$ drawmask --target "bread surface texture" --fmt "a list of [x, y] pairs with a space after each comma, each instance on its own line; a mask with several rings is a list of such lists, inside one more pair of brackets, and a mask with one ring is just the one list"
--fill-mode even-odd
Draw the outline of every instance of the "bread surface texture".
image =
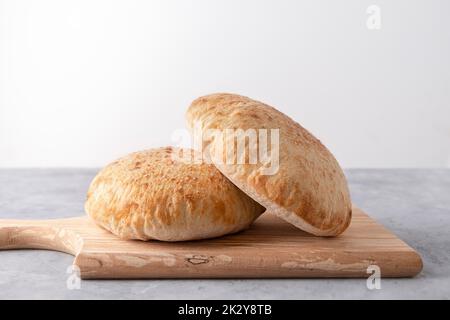
[[90, 185], [84, 210], [97, 224], [124, 239], [175, 241], [185, 241], [217, 237], [246, 229], [265, 209], [236, 187], [211, 164], [193, 162], [191, 158], [184, 157], [193, 150], [168, 147], [132, 153], [113, 162], [100, 171]]
[[[202, 140], [203, 153], [212, 160], [221, 172], [243, 191], [270, 211], [305, 231], [318, 236], [334, 236], [343, 232], [350, 224], [352, 213], [352, 206], [346, 179], [342, 170], [335, 158], [323, 144], [302, 126], [283, 113], [264, 103], [236, 94], [220, 93], [201, 97], [193, 101], [186, 114], [188, 125], [194, 135], [202, 135], [202, 137], [196, 136], [197, 141]], [[258, 159], [257, 163], [251, 163], [246, 153], [244, 163], [238, 163], [236, 149], [230, 153], [226, 146], [234, 143], [236, 136], [224, 134], [223, 136], [204, 134], [210, 129], [222, 131], [226, 129], [255, 130], [267, 129], [267, 144], [268, 156], [273, 151], [278, 152], [278, 169], [271, 174], [267, 174], [267, 168], [271, 166], [268, 160]], [[271, 145], [272, 139], [269, 133], [278, 128], [280, 142], [275, 146]], [[248, 138], [245, 142], [247, 149], [251, 144]], [[258, 137], [257, 148], [261, 148], [260, 140]], [[227, 158], [227, 154], [234, 154], [234, 157]], [[200, 126], [202, 131], [194, 130]]]

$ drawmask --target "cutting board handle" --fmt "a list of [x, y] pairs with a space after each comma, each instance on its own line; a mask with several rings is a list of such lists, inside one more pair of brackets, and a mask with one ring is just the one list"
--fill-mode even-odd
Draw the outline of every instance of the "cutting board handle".
[[0, 219], [0, 250], [21, 249], [45, 249], [64, 252], [75, 255], [81, 250], [82, 240], [78, 234], [69, 228], [67, 228], [67, 222], [71, 219], [33, 220], [26, 220]]

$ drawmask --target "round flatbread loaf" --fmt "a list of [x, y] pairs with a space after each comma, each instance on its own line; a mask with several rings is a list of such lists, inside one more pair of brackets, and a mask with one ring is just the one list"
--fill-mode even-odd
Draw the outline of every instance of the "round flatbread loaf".
[[166, 241], [180, 241], [210, 238], [240, 231], [248, 227], [265, 209], [240, 190], [227, 179], [211, 164], [187, 162], [178, 152], [192, 152], [192, 150], [167, 147], [132, 153], [110, 164], [100, 171], [90, 185], [85, 206], [86, 212], [97, 224], [124, 239], [136, 239], [145, 240], [154, 239]]
[[[187, 122], [197, 141], [199, 133], [204, 155], [210, 159], [226, 177], [247, 194], [270, 211], [301, 229], [312, 234], [320, 236], [334, 236], [343, 232], [351, 224], [352, 206], [346, 180], [342, 170], [332, 154], [323, 144], [304, 128], [286, 115], [272, 107], [244, 96], [225, 94], [214, 94], [198, 98], [192, 103], [187, 112]], [[250, 157], [245, 153], [246, 161], [236, 162], [238, 148], [229, 150], [226, 145], [237, 145], [236, 135], [226, 134], [233, 129], [240, 129], [245, 132], [249, 129], [264, 133], [262, 129], [266, 129], [268, 155], [276, 155], [279, 162], [276, 170], [267, 170], [276, 161], [259, 158], [256, 164], [249, 161]], [[272, 146], [272, 129], [278, 129], [278, 145]], [[210, 129], [224, 132], [223, 136], [215, 134], [205, 134]], [[245, 139], [245, 146], [255, 148], [250, 144], [250, 139]], [[227, 158], [227, 153], [234, 153], [234, 157]], [[256, 142], [256, 148], [260, 149], [262, 145]], [[263, 141], [258, 135], [258, 141]], [[197, 130], [200, 126], [202, 131]]]

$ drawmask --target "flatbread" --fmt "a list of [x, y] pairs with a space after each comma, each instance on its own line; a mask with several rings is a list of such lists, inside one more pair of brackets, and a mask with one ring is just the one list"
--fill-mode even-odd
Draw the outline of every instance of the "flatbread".
[[110, 164], [100, 171], [90, 185], [85, 206], [86, 212], [97, 224], [124, 239], [136, 239], [145, 240], [154, 239], [166, 241], [183, 241], [216, 237], [240, 231], [247, 228], [265, 209], [241, 191], [227, 179], [211, 164], [191, 162], [180, 156], [180, 152], [192, 152], [192, 150], [167, 147], [132, 153]]
[[[240, 95], [221, 93], [201, 97], [193, 101], [187, 112], [187, 122], [198, 142], [199, 131], [194, 129], [201, 125], [202, 130], [200, 139], [205, 157], [211, 160], [223, 174], [248, 195], [270, 211], [301, 229], [312, 234], [320, 236], [334, 236], [343, 232], [350, 224], [352, 213], [351, 201], [345, 176], [337, 161], [328, 149], [308, 131], [289, 117], [276, 109], [263, 103]], [[278, 153], [278, 171], [269, 175], [267, 169], [272, 166], [266, 159], [253, 164], [248, 161], [241, 163], [227, 161], [227, 143], [234, 143], [235, 136], [225, 135], [221, 136], [205, 134], [209, 129], [222, 131], [226, 129], [258, 130], [267, 128], [267, 137], [271, 130], [279, 130], [279, 142], [276, 147], [270, 146], [273, 138], [269, 137], [268, 151]], [[234, 153], [234, 161], [238, 158], [236, 146]], [[251, 146], [250, 139], [246, 139], [246, 147]], [[247, 153], [244, 159], [251, 160]]]

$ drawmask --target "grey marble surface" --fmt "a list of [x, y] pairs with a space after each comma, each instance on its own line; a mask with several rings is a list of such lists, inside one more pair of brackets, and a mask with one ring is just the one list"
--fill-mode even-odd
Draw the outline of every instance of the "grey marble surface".
[[[438, 169], [409, 170], [405, 169], [375, 170], [355, 169], [346, 171], [354, 203], [395, 233], [420, 253], [424, 261], [424, 268], [421, 274], [412, 279], [381, 279], [381, 290], [367, 290], [365, 279], [344, 279], [222, 280], [83, 280], [79, 289], [68, 289], [67, 282], [69, 276], [66, 272], [72, 263], [74, 257], [63, 253], [35, 250], [0, 251], [0, 299], [223, 299], [359, 299], [424, 298], [450, 299], [450, 169]], [[19, 169], [11, 170], [1, 169], [0, 174], [0, 218], [41, 218], [68, 217], [83, 214], [83, 203], [88, 185], [97, 170], [77, 169]]]

